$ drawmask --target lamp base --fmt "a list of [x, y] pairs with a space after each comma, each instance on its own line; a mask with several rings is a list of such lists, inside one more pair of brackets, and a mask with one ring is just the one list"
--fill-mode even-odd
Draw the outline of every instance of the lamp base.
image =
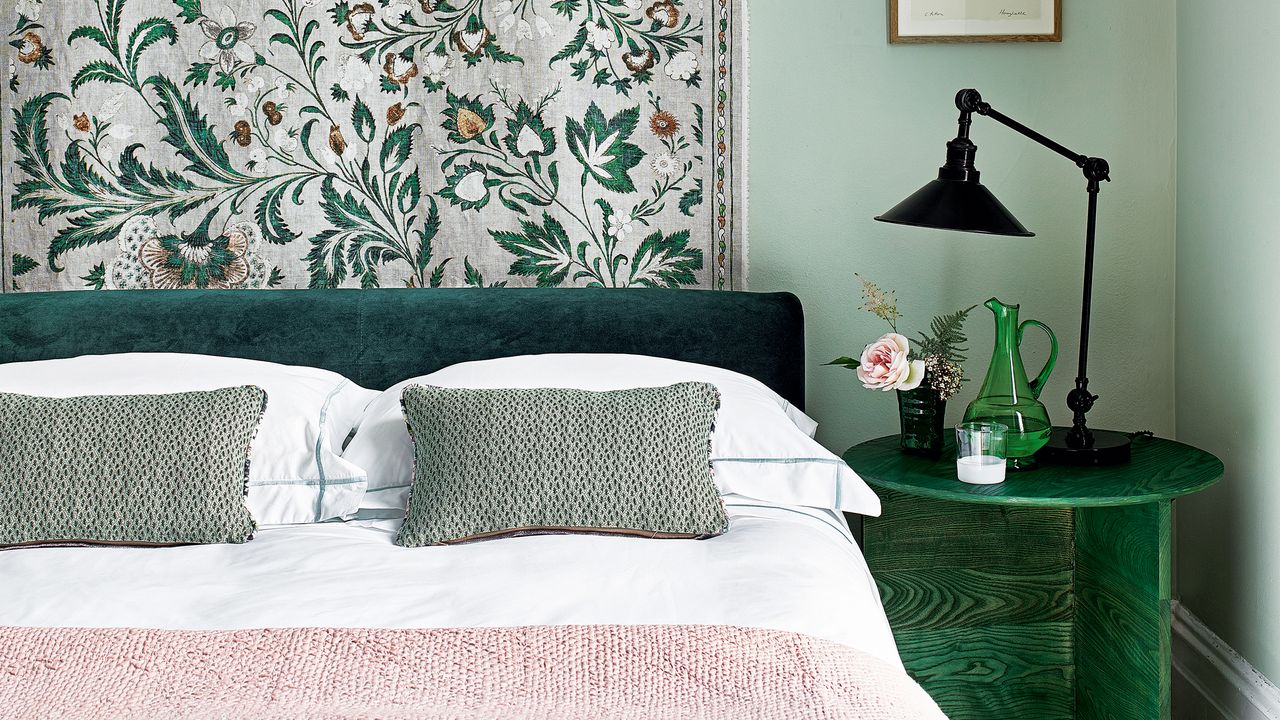
[[1129, 463], [1131, 459], [1131, 439], [1128, 434], [1104, 430], [1092, 430], [1094, 441], [1092, 446], [1084, 448], [1073, 448], [1068, 445], [1067, 436], [1070, 428], [1055, 427], [1048, 443], [1037, 453], [1036, 458], [1050, 464], [1080, 466], [1103, 466]]

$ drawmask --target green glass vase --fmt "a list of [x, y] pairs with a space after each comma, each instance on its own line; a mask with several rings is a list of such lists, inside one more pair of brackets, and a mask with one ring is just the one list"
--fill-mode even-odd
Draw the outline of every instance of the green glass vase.
[[941, 456], [945, 440], [944, 435], [944, 419], [946, 402], [926, 382], [913, 390], [897, 391], [900, 415], [900, 446], [903, 452], [936, 459]]
[[[1052, 429], [1047, 408], [1037, 399], [1055, 364], [1058, 352], [1056, 336], [1048, 326], [1036, 320], [1029, 320], [1019, 323], [1019, 305], [1006, 305], [993, 297], [984, 304], [994, 314], [996, 326], [995, 345], [991, 363], [978, 396], [968, 406], [964, 415], [964, 422], [984, 421], [1001, 423], [1008, 427], [1007, 442], [1008, 465], [1012, 469], [1025, 469], [1034, 466], [1033, 455], [1048, 442]], [[1036, 327], [1047, 333], [1051, 346], [1049, 358], [1035, 379], [1029, 379], [1019, 352], [1024, 333], [1028, 326]]]

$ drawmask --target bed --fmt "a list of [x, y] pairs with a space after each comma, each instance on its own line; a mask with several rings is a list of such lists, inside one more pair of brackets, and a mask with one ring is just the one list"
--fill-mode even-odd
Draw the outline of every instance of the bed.
[[[937, 709], [904, 675], [872, 578], [843, 518], [836, 510], [775, 504], [728, 495], [729, 533], [700, 542], [575, 535], [516, 537], [451, 547], [400, 548], [390, 541], [399, 520], [373, 512], [342, 522], [263, 527], [249, 544], [160, 548], [40, 548], [0, 552], [0, 697], [20, 705], [0, 705], [0, 716], [254, 717], [934, 717]], [[665, 357], [729, 369], [756, 378], [802, 409], [805, 364], [802, 309], [791, 294], [607, 290], [441, 290], [57, 293], [0, 295], [0, 364], [120, 352], [177, 352], [240, 357], [329, 369], [373, 390], [462, 361], [549, 352], [628, 353]], [[761, 685], [761, 677], [792, 672], [809, 698]], [[743, 652], [755, 653], [744, 676], [725, 672]], [[228, 694], [229, 676], [249, 670], [254, 680]], [[308, 648], [311, 665], [269, 647]], [[411, 660], [425, 656], [437, 658], [449, 671]], [[394, 668], [394, 676], [362, 674], [370, 667]], [[785, 656], [786, 670], [765, 665]]]

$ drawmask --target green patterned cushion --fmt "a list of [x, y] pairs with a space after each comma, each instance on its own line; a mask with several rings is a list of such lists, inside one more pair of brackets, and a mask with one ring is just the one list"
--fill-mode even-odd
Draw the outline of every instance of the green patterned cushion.
[[256, 528], [245, 502], [249, 450], [267, 401], [263, 389], [246, 386], [209, 391], [161, 395], [135, 395], [52, 398], [0, 393], [0, 546], [62, 544], [172, 545], [198, 543], [245, 542]]
[[412, 547], [508, 535], [554, 532], [583, 532], [632, 535], [655, 538], [704, 538], [724, 532], [728, 522], [710, 470], [710, 442], [720, 398], [716, 387], [705, 383], [683, 383], [666, 387], [597, 392], [569, 389], [456, 389], [411, 385], [401, 395], [405, 417], [415, 444], [415, 474], [405, 522], [395, 542]]

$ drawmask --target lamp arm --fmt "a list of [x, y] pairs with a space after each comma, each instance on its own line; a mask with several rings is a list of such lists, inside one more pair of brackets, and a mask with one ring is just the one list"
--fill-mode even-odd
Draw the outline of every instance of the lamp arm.
[[989, 103], [983, 100], [980, 93], [974, 89], [965, 89], [956, 94], [956, 106], [961, 112], [961, 135], [967, 138], [970, 116], [974, 113], [988, 117], [1070, 160], [1083, 170], [1086, 178], [1091, 182], [1110, 181], [1108, 163], [1102, 159], [1078, 153], [994, 109]]
[[959, 135], [953, 143], [956, 150], [964, 149], [971, 168], [973, 147], [968, 137], [973, 113], [986, 116], [1072, 161], [1082, 170], [1087, 180], [1088, 205], [1079, 360], [1075, 388], [1068, 394], [1067, 405], [1073, 412], [1073, 424], [1067, 435], [1068, 446], [1074, 448], [1091, 448], [1094, 443], [1094, 437], [1086, 422], [1086, 416], [1098, 398], [1088, 390], [1088, 357], [1096, 234], [1097, 205], [1101, 182], [1110, 180], [1108, 163], [1103, 159], [1080, 154], [992, 108], [975, 89], [964, 89], [957, 94], [955, 102], [961, 113], [959, 120]]

